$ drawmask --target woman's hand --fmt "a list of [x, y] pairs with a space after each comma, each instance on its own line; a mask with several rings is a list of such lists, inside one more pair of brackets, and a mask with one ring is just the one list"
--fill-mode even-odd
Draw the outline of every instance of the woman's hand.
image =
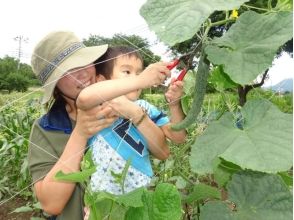
[[110, 126], [110, 125], [118, 118], [110, 113], [114, 110], [109, 106], [99, 106], [92, 108], [93, 109], [82, 111], [84, 110], [77, 109], [77, 117], [75, 129], [76, 129], [77, 133], [87, 139], [94, 135], [96, 133], [105, 128]]

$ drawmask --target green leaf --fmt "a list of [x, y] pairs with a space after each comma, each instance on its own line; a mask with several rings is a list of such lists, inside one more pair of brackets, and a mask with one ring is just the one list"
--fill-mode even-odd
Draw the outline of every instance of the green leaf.
[[193, 189], [192, 193], [187, 196], [184, 201], [188, 202], [186, 203], [191, 203], [195, 201], [204, 200], [210, 198], [217, 199], [221, 199], [221, 194], [219, 190], [217, 188], [209, 186], [209, 185], [202, 184], [198, 184], [194, 186]]
[[192, 95], [194, 90], [195, 85], [196, 71], [194, 70], [189, 70], [186, 75], [184, 79], [184, 90], [185, 94], [190, 95]]
[[213, 167], [213, 160], [217, 157], [221, 157], [227, 161], [231, 162], [245, 169], [249, 169], [266, 172], [276, 172], [289, 170], [292, 165], [292, 115], [283, 113], [274, 105], [267, 100], [260, 99], [258, 100], [252, 100], [247, 102], [241, 111], [243, 124], [241, 129], [236, 126], [236, 122], [231, 113], [227, 113], [222, 116], [219, 121], [212, 122], [208, 127], [202, 136], [200, 136], [192, 146], [190, 161], [192, 171], [201, 174], [212, 173]]
[[179, 193], [176, 188], [172, 185], [167, 183], [162, 183], [158, 185], [157, 186], [153, 195], [153, 205], [151, 219], [158, 220], [177, 220], [181, 219], [182, 214], [181, 209], [181, 201]]
[[233, 215], [230, 210], [228, 206], [224, 203], [219, 201], [213, 201], [205, 204], [201, 209], [200, 220], [234, 220]]
[[280, 172], [278, 173], [284, 181], [286, 185], [291, 186], [293, 186], [293, 176], [289, 175], [288, 172]]
[[178, 176], [173, 176], [167, 180], [170, 182], [171, 181], [175, 181], [175, 185], [177, 188], [178, 189], [184, 189], [186, 187], [187, 183], [185, 179], [182, 178], [184, 177]]
[[117, 198], [116, 200], [118, 203], [128, 207], [139, 207], [143, 206], [142, 197], [145, 190], [144, 186], [139, 188], [134, 190], [128, 193], [121, 195], [117, 196]]
[[95, 165], [92, 159], [92, 150], [93, 149], [89, 148], [84, 156], [82, 161], [81, 164], [81, 170], [84, 170], [95, 167]]
[[265, 15], [256, 13], [252, 11], [244, 12], [237, 21], [223, 37], [214, 39], [212, 45], [208, 45], [205, 50], [211, 62], [218, 65], [223, 65], [225, 71], [233, 81], [242, 85], [249, 84], [260, 74], [270, 67], [278, 49], [282, 45], [293, 37], [292, 32], [292, 20], [293, 14], [290, 12], [284, 12], [272, 13]]
[[148, 214], [148, 209], [145, 205], [144, 207], [133, 207], [129, 208], [127, 212], [126, 211], [125, 219], [123, 220], [133, 220], [137, 219], [140, 220], [150, 220]]
[[232, 181], [228, 185], [228, 200], [234, 203], [236, 206], [234, 211], [227, 208], [225, 204], [209, 202], [205, 205], [201, 211], [201, 220], [216, 219], [225, 219], [240, 220], [247, 219], [270, 220], [288, 220], [292, 219], [292, 195], [288, 188], [283, 181], [278, 175], [258, 173], [254, 172], [243, 171], [233, 175]]
[[11, 212], [9, 213], [21, 213], [34, 211], [32, 210], [34, 209], [28, 206], [21, 206], [23, 207], [19, 207], [14, 210]]
[[189, 39], [192, 38], [195, 33], [197, 33], [201, 26], [206, 20], [214, 11], [229, 10], [241, 7], [239, 6], [248, 1], [249, 0], [212, 0], [208, 1], [198, 0], [184, 0], [180, 1], [176, 0], [149, 0], [140, 8], [140, 13], [144, 18], [148, 24], [150, 29], [154, 31], [161, 40], [171, 46]]
[[213, 84], [215, 88], [219, 91], [224, 91], [224, 90], [237, 87], [238, 84], [237, 84], [231, 80], [229, 76], [225, 73], [224, 72], [222, 67], [221, 66], [217, 66], [212, 72], [208, 80], [209, 82]]
[[216, 158], [213, 162], [213, 170], [214, 178], [218, 185], [221, 186], [226, 186], [227, 182], [231, 179], [232, 174], [233, 174], [241, 170], [242, 169], [238, 166], [234, 164], [219, 158]]
[[276, 10], [287, 11], [293, 11], [293, 0], [278, 0], [275, 8]]
[[80, 183], [86, 181], [96, 170], [95, 166], [94, 168], [93, 166], [92, 168], [85, 170], [77, 172], [76, 172], [65, 174], [61, 171], [58, 171], [55, 176], [55, 179], [59, 181], [75, 182], [79, 182]]

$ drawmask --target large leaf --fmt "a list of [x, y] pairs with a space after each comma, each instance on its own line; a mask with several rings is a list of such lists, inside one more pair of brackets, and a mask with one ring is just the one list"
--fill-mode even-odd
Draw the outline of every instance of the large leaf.
[[179, 193], [176, 188], [176, 187], [170, 184], [166, 183], [162, 183], [158, 185], [157, 186], [153, 194], [152, 214], [150, 215], [150, 219], [157, 220], [167, 220], [165, 219], [173, 220], [177, 220], [181, 219], [182, 212], [181, 211], [181, 201]]
[[205, 184], [200, 183], [200, 184], [195, 185], [194, 184], [192, 193], [191, 193], [184, 199], [183, 200], [188, 203], [191, 203], [195, 201], [204, 200], [209, 198], [216, 199], [221, 199], [221, 195], [220, 191], [216, 188]]
[[290, 12], [283, 12], [273, 13], [266, 15], [256, 13], [252, 11], [244, 12], [237, 21], [223, 37], [214, 39], [211, 45], [207, 46], [205, 51], [208, 55], [208, 59], [214, 64], [223, 65], [225, 71], [234, 82], [244, 85], [247, 84], [251, 84], [252, 82], [258, 75], [263, 73], [271, 65], [278, 48], [293, 37], [292, 30], [292, 18], [293, 14]]
[[232, 181], [228, 185], [228, 200], [232, 202], [236, 205], [234, 211], [230, 210], [225, 203], [219, 202], [208, 202], [201, 211], [201, 220], [244, 220], [250, 219], [267, 220], [292, 220], [292, 196], [289, 190], [280, 177], [277, 175], [248, 172], [244, 172], [244, 171], [233, 175]]
[[151, 30], [153, 30], [161, 40], [171, 46], [177, 43], [182, 42], [191, 38], [198, 31], [202, 24], [214, 11], [229, 10], [237, 8], [245, 2], [249, 0], [212, 0], [208, 1], [198, 0], [180, 0], [182, 1], [174, 0], [148, 0], [142, 7], [140, 10], [140, 13], [144, 18], [147, 22]]
[[224, 91], [224, 90], [232, 88], [236, 88], [237, 86], [237, 84], [230, 79], [228, 75], [224, 72], [222, 66], [217, 66], [212, 72], [208, 80], [211, 84], [212, 83], [216, 90], [220, 91]]
[[224, 114], [220, 120], [215, 122], [211, 123], [203, 135], [198, 138], [192, 147], [190, 162], [191, 167], [194, 172], [201, 174], [212, 173], [213, 169], [213, 161], [216, 157], [220, 157], [226, 160], [238, 165], [243, 168], [267, 172], [276, 172], [288, 170], [292, 165], [292, 115], [280, 112], [278, 108], [267, 100], [260, 99], [248, 101], [241, 111], [242, 117], [241, 129], [236, 126], [236, 122], [231, 113]]

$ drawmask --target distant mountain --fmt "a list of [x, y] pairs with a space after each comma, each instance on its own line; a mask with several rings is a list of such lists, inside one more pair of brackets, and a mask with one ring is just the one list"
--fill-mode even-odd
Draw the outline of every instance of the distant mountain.
[[291, 78], [287, 78], [289, 79], [285, 79], [276, 84], [276, 85], [268, 87], [265, 87], [265, 89], [270, 89], [276, 92], [293, 92], [293, 79]]

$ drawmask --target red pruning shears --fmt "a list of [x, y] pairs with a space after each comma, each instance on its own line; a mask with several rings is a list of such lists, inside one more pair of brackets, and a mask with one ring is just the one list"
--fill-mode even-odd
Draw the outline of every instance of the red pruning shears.
[[[180, 62], [182, 60], [187, 58], [191, 53], [186, 53], [188, 54], [183, 55], [180, 57], [174, 60], [171, 64], [166, 67], [170, 70], [171, 70], [177, 66]], [[183, 68], [176, 79], [176, 81], [182, 81], [184, 78], [187, 72], [187, 70], [185, 67], [184, 70]]]

